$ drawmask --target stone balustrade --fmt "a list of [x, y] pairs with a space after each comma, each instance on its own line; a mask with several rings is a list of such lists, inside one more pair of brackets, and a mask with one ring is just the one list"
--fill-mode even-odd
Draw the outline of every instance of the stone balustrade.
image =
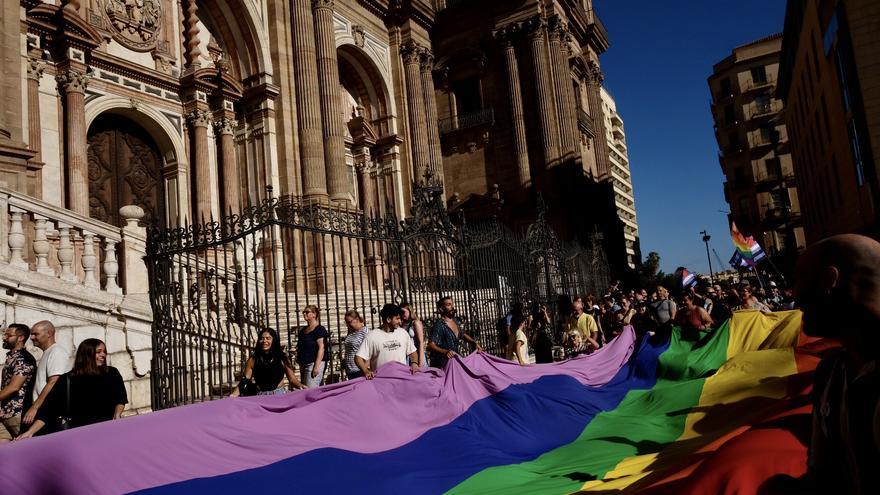
[[148, 289], [146, 267], [143, 261], [146, 244], [145, 229], [137, 225], [145, 213], [137, 206], [125, 206], [119, 211], [128, 223], [124, 228], [116, 227], [16, 192], [0, 187], [0, 262], [14, 268], [55, 278], [90, 289], [103, 291], [110, 294], [146, 293]]

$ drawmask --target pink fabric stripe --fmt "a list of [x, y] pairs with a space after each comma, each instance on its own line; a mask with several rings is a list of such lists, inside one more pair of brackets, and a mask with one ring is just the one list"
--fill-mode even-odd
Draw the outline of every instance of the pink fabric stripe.
[[402, 446], [432, 428], [448, 424], [475, 403], [513, 384], [529, 383], [544, 375], [569, 375], [587, 386], [599, 386], [608, 382], [632, 355], [635, 345], [635, 334], [629, 326], [624, 333], [600, 351], [565, 362], [525, 367], [482, 353], [452, 360], [444, 372], [433, 368], [412, 376], [407, 367], [394, 362], [382, 367], [373, 381], [357, 380], [279, 396], [227, 399], [187, 406], [85, 427], [0, 447], [0, 464], [9, 475], [3, 483], [5, 492], [21, 494], [34, 493], [107, 494], [123, 493], [201, 477], [207, 477], [262, 466], [320, 448], [331, 447], [364, 453], [379, 452]]

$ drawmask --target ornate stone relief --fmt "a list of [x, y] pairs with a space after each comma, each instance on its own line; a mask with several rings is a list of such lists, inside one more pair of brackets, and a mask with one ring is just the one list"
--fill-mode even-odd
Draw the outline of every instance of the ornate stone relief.
[[159, 39], [158, 35], [162, 24], [162, 7], [161, 0], [102, 0], [104, 15], [107, 21], [107, 25], [112, 32], [115, 40], [127, 48], [137, 51], [148, 51], [155, 48]]

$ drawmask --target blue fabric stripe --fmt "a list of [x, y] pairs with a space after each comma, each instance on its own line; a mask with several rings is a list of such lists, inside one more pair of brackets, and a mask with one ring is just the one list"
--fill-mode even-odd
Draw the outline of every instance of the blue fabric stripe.
[[318, 449], [265, 466], [208, 478], [193, 479], [136, 492], [140, 494], [190, 494], [199, 493], [247, 495], [261, 493], [349, 493], [369, 494], [416, 493], [443, 493], [483, 469], [532, 460], [544, 453], [574, 441], [597, 413], [616, 408], [629, 390], [652, 388], [655, 384], [658, 359], [669, 344], [655, 345], [643, 340], [640, 351], [606, 385], [596, 388], [586, 387], [569, 376], [549, 375], [527, 384], [513, 385], [499, 393], [475, 403], [464, 413], [449, 424], [432, 429], [413, 441], [398, 448], [378, 453], [366, 454], [331, 448]]

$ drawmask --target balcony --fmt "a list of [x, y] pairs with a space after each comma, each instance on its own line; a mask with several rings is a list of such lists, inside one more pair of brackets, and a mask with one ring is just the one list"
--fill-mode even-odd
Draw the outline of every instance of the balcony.
[[735, 94], [732, 89], [729, 91], [719, 91], [713, 95], [713, 102], [715, 105], [725, 103], [734, 98]]
[[477, 111], [445, 118], [438, 121], [438, 126], [441, 134], [448, 134], [453, 132], [481, 126], [489, 126], [494, 125], [494, 112], [492, 108], [485, 108]]
[[792, 210], [791, 206], [780, 206], [778, 207], [771, 207], [766, 210], [762, 218], [762, 222], [765, 228], [770, 230], [786, 226], [790, 224], [799, 222], [801, 218], [801, 215], [799, 211]]
[[774, 100], [769, 103], [760, 105], [756, 104], [751, 105], [749, 109], [749, 115], [750, 119], [762, 118], [771, 116], [779, 112], [782, 108], [782, 102], [778, 100]]
[[775, 86], [776, 82], [775, 76], [767, 76], [764, 80], [759, 79], [757, 80], [750, 78], [743, 84], [743, 93], [771, 87]]
[[610, 120], [613, 126], [617, 127], [618, 126], [623, 126], [623, 122], [618, 113], [615, 112], [610, 115]]
[[744, 149], [739, 143], [735, 143], [724, 147], [719, 151], [719, 158], [729, 158], [737, 155], [743, 153]]
[[619, 140], [623, 140], [625, 136], [621, 127], [617, 126], [613, 126], [611, 132], [612, 130], [612, 135], [615, 139]]
[[595, 130], [594, 121], [592, 117], [584, 110], [582, 108], [578, 108], [577, 111], [578, 125], [581, 131], [586, 134], [590, 138], [595, 138]]

